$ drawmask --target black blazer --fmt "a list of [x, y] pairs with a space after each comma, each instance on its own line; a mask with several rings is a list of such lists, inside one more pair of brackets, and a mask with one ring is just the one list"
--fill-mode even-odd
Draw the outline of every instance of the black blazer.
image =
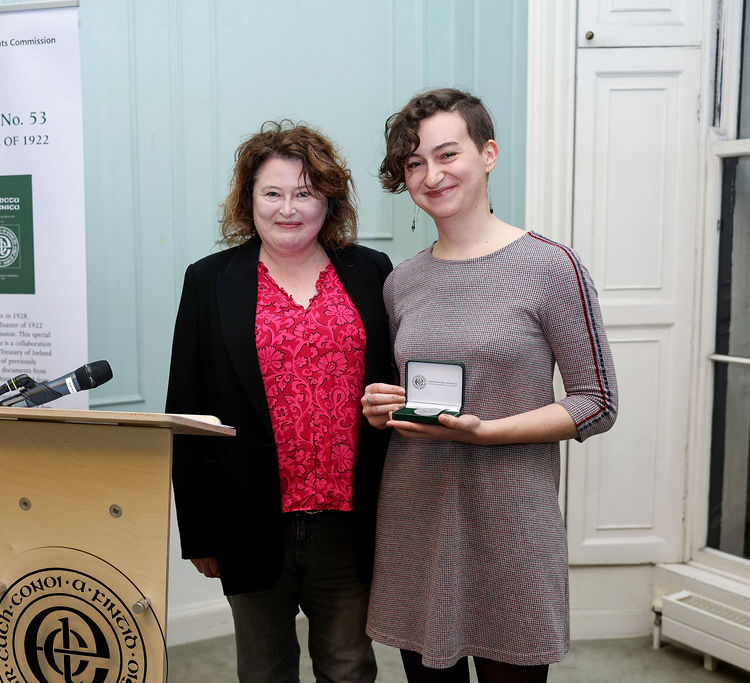
[[[237, 437], [181, 436], [174, 437], [173, 483], [183, 558], [217, 557], [220, 562], [224, 592], [228, 595], [268, 588], [279, 578], [283, 564], [280, 481], [276, 448], [255, 343], [255, 315], [257, 300], [257, 267], [260, 244], [257, 240], [203, 258], [187, 268], [174, 333], [166, 412], [213, 415], [237, 429]], [[382, 298], [382, 286], [393, 265], [387, 255], [360, 245], [328, 253], [337, 273], [360, 315], [366, 331], [365, 383], [394, 380], [388, 321]], [[369, 582], [374, 548], [375, 517], [379, 485], [389, 433], [371, 428], [364, 419], [352, 493], [357, 526], [357, 567], [360, 580]]]

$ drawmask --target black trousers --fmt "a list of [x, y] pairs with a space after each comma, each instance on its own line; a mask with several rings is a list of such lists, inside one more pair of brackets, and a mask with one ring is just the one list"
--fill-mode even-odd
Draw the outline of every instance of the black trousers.
[[[546, 683], [548, 674], [548, 665], [530, 666], [515, 665], [481, 658], [473, 657], [479, 683]], [[444, 669], [435, 669], [424, 666], [421, 661], [422, 657], [420, 653], [407, 650], [401, 650], [401, 655], [408, 683], [469, 683], [469, 671], [468, 658], [463, 658], [450, 668]]]

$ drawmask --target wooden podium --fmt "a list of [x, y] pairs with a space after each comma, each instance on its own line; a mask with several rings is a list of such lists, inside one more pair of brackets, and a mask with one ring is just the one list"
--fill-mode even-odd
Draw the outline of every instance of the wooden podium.
[[42, 681], [46, 683], [160, 683], [166, 680], [166, 633], [172, 434], [233, 436], [233, 428], [211, 423], [209, 417], [140, 413], [0, 407], [0, 682]]

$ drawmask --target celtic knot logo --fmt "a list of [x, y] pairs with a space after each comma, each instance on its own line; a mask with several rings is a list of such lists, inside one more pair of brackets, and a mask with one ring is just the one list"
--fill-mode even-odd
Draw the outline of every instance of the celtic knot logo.
[[146, 645], [139, 626], [130, 610], [112, 589], [91, 575], [69, 569], [51, 568], [33, 572], [21, 577], [0, 596], [0, 683], [19, 683], [23, 681], [38, 683], [147, 683]]
[[413, 377], [412, 382], [413, 386], [417, 389], [423, 389], [427, 383], [426, 379], [423, 375], [419, 374]]
[[[70, 608], [60, 609], [52, 607], [40, 612], [31, 620], [24, 639], [25, 656], [31, 671], [41, 683], [49, 683], [42, 670], [40, 656], [51, 670], [62, 676], [63, 683], [79, 683], [78, 677], [85, 672], [87, 668], [97, 660], [109, 660], [110, 652], [106, 637], [94, 620], [79, 610]], [[109, 671], [107, 667], [96, 667], [90, 679], [92, 683], [104, 683]], [[71, 627], [71, 616], [86, 626], [86, 636]], [[41, 632], [47, 632], [47, 636], [40, 640]], [[47, 625], [48, 618], [56, 623]]]
[[9, 228], [4, 226], [0, 226], [0, 268], [8, 267], [16, 261], [20, 251], [20, 245], [19, 240], [15, 233]]

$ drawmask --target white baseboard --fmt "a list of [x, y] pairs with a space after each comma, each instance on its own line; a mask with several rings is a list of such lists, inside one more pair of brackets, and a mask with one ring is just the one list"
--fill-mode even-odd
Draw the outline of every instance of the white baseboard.
[[651, 633], [654, 617], [653, 612], [649, 609], [604, 609], [600, 610], [588, 609], [575, 610], [571, 610], [571, 640], [588, 640], [618, 638], [625, 638], [645, 636]]
[[177, 611], [170, 611], [168, 616], [167, 643], [169, 647], [213, 638], [232, 634], [234, 630], [231, 611], [226, 599], [221, 599], [187, 605]]
[[[231, 611], [226, 599], [191, 604], [175, 611], [170, 611], [168, 618], [167, 645], [169, 647], [185, 644], [233, 634], [234, 628]], [[297, 619], [305, 618], [301, 611], [297, 614]]]
[[571, 636], [574, 640], [636, 637], [650, 634], [653, 623], [652, 602], [653, 565], [624, 566], [570, 566], [570, 579]]
[[[573, 640], [636, 637], [650, 634], [653, 623], [653, 614], [651, 610], [651, 588], [653, 567], [571, 567], [571, 636]], [[233, 634], [233, 625], [230, 608], [224, 597], [200, 602], [187, 604], [174, 611], [169, 612], [167, 637], [168, 647]]]
[[[653, 613], [648, 609], [633, 610], [615, 609], [608, 610], [584, 609], [573, 609], [571, 613], [571, 636], [573, 640], [634, 637], [648, 635], [651, 631], [653, 620]], [[233, 634], [233, 624], [230, 609], [225, 600], [214, 601], [214, 602], [195, 604], [174, 613], [170, 613], [168, 625], [168, 646], [174, 646]]]

